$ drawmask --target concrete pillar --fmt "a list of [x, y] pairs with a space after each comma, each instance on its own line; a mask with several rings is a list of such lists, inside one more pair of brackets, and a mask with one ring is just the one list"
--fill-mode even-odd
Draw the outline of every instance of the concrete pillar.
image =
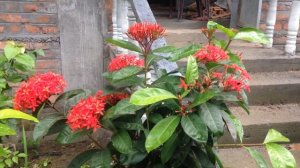
[[288, 56], [294, 56], [295, 54], [296, 49], [296, 45], [297, 35], [299, 27], [300, 9], [300, 1], [298, 0], [294, 0], [292, 5], [292, 9], [291, 10], [288, 24], [288, 28], [287, 39], [285, 47], [285, 54]]
[[58, 13], [60, 32], [62, 71], [63, 74], [68, 83], [68, 89], [83, 88], [97, 90], [102, 87], [103, 51], [103, 41], [101, 29], [102, 25], [101, 26], [102, 21], [101, 12], [99, 6], [100, 0], [89, 0], [85, 1], [81, 0], [58, 0]]
[[267, 37], [270, 39], [270, 43], [265, 45], [264, 47], [267, 48], [271, 48], [273, 44], [274, 28], [276, 22], [277, 8], [277, 0], [270, 0], [269, 3], [269, 7], [266, 20], [266, 32], [265, 32]]

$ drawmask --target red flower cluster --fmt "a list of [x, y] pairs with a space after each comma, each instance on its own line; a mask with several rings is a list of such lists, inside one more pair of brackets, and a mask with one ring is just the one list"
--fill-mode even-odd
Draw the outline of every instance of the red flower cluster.
[[100, 99], [95, 96], [91, 96], [87, 98], [88, 99], [80, 100], [69, 112], [69, 114], [67, 118], [67, 122], [73, 131], [84, 129], [92, 129], [95, 131], [96, 129], [101, 127], [100, 123], [99, 122], [99, 118], [104, 115], [103, 114], [105, 103], [102, 99]]
[[[213, 72], [211, 76], [212, 76], [213, 79], [216, 79], [222, 83], [225, 91], [235, 91], [239, 92], [242, 90], [246, 90], [249, 92], [250, 92], [250, 88], [248, 84], [248, 80], [250, 80], [250, 77], [247, 71], [241, 67], [235, 64], [230, 64], [232, 65], [224, 65], [226, 74], [224, 74], [220, 72]], [[228, 74], [228, 69], [232, 69], [233, 71], [234, 72], [229, 75]]]
[[114, 58], [111, 61], [108, 66], [109, 73], [110, 72], [112, 72], [117, 71], [126, 67], [131, 66], [135, 66], [144, 67], [144, 60], [137, 57], [138, 56], [131, 55], [121, 54], [119, 55], [118, 55]]
[[161, 27], [160, 25], [155, 23], [150, 23], [144, 22], [142, 23], [136, 23], [130, 26], [127, 33], [128, 37], [132, 39], [137, 41], [142, 47], [145, 47], [152, 44], [155, 40], [163, 36], [164, 32], [165, 32], [165, 28]]
[[20, 86], [17, 90], [13, 101], [14, 105], [14, 109], [21, 110], [23, 110], [30, 109], [34, 111], [36, 108], [38, 106], [52, 95], [58, 94], [62, 93], [65, 87], [66, 87], [66, 83], [62, 76], [61, 75], [50, 72], [43, 74], [39, 74], [31, 77], [28, 81], [21, 84]]
[[208, 45], [204, 47], [197, 51], [194, 55], [198, 60], [200, 62], [204, 63], [213, 62], [217, 62], [221, 60], [225, 60], [229, 59], [227, 53], [220, 48], [216, 46], [210, 45]]
[[118, 93], [113, 93], [102, 96], [99, 98], [101, 99], [107, 104], [113, 106], [115, 105], [121, 100], [129, 97], [129, 94], [120, 92]]

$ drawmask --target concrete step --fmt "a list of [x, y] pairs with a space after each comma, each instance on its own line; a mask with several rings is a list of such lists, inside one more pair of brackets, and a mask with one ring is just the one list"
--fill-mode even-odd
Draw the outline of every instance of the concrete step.
[[[220, 149], [218, 150], [218, 154], [221, 159], [223, 162], [225, 168], [258, 168], [254, 159], [252, 159], [249, 153], [243, 148], [229, 148], [225, 149]], [[290, 144], [286, 146], [291, 152], [296, 160], [298, 166], [299, 166], [300, 160], [300, 144]], [[271, 164], [265, 148], [263, 147], [254, 147], [254, 149], [260, 152], [269, 165], [270, 166]]]
[[[243, 143], [259, 143], [263, 142], [266, 135], [269, 129], [273, 128], [279, 131], [291, 140], [292, 143], [300, 143], [300, 104], [287, 104], [283, 105], [277, 105], [255, 106], [250, 106], [250, 116], [239, 107], [232, 107], [230, 108], [232, 112], [235, 116], [240, 119], [243, 125], [245, 134], [244, 138], [245, 138]], [[229, 133], [227, 131], [224, 137], [221, 138], [219, 142], [222, 143], [234, 143]]]
[[254, 105], [261, 105], [278, 104], [291, 103], [295, 103], [300, 101], [300, 71], [290, 71], [288, 72], [272, 72], [256, 73], [250, 74], [252, 80], [250, 81], [251, 91], [248, 95], [249, 95], [249, 104]]

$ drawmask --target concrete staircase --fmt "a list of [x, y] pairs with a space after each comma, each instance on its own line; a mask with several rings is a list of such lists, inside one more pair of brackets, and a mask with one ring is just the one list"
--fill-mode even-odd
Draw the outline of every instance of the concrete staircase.
[[[242, 52], [245, 66], [250, 73], [252, 78], [250, 83], [251, 87], [251, 92], [249, 95], [250, 110], [252, 114], [248, 115], [239, 108], [232, 108], [232, 110], [241, 120], [244, 126], [245, 134], [245, 138], [244, 143], [258, 143], [262, 142], [267, 132], [271, 128], [275, 128], [291, 139], [293, 143], [300, 142], [300, 57], [288, 58], [283, 55], [283, 51], [274, 48], [270, 49], [264, 49], [260, 45], [237, 41], [232, 43], [231, 48], [235, 51]], [[161, 24], [166, 27], [166, 39], [168, 44], [181, 47], [191, 43], [206, 43], [206, 39], [201, 33], [199, 28], [205, 26], [205, 23], [196, 22], [188, 20], [183, 20], [177, 23], [176, 19], [169, 19], [165, 17], [157, 17], [157, 21]], [[232, 140], [229, 134], [226, 134], [224, 138], [221, 139], [221, 143], [231, 143]], [[184, 60], [179, 62], [179, 66], [186, 64]]]

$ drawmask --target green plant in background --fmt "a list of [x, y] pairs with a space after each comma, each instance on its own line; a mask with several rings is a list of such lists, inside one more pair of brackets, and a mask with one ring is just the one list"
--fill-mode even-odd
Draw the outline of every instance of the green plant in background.
[[5, 48], [4, 46], [4, 51], [0, 56], [0, 109], [12, 107], [12, 95], [11, 91], [12, 89], [12, 85], [26, 80], [33, 74], [35, 70], [35, 66], [36, 58], [39, 55], [44, 56], [44, 54], [43, 50], [39, 50], [29, 51], [26, 50], [24, 45], [23, 44], [19, 44], [12, 41], [8, 42], [7, 42]]
[[[78, 89], [65, 92], [53, 101], [41, 101], [33, 107], [33, 111], [38, 115], [46, 108], [51, 108], [54, 112], [36, 124], [33, 134], [34, 140], [40, 140], [45, 136], [57, 133], [57, 142], [64, 144], [74, 143], [79, 138], [86, 136], [92, 140], [96, 147], [79, 154], [70, 163], [69, 168], [92, 167], [139, 167], [143, 168], [164, 167], [178, 167], [182, 168], [199, 167], [224, 167], [215, 150], [220, 146], [236, 146], [245, 147], [256, 160], [259, 167], [269, 167], [259, 153], [247, 145], [242, 143], [244, 134], [241, 122], [231, 111], [228, 104], [239, 106], [249, 113], [247, 96], [245, 91], [251, 91], [248, 82], [250, 78], [243, 64], [240, 56], [230, 50], [229, 46], [233, 40], [242, 40], [251, 42], [268, 43], [268, 40], [262, 32], [252, 28], [244, 28], [237, 30], [229, 29], [210, 21], [203, 32], [208, 40], [208, 44], [204, 46], [194, 44], [178, 49], [171, 46], [166, 46], [152, 50], [152, 45], [155, 40], [163, 36], [165, 29], [156, 24], [148, 23], [137, 23], [131, 26], [127, 33], [128, 37], [138, 42], [139, 46], [127, 41], [108, 39], [107, 42], [132, 51], [138, 54], [121, 54], [112, 59], [104, 76], [111, 85], [107, 89], [104, 94], [100, 91], [95, 94], [87, 90]], [[276, 142], [285, 142], [289, 140], [274, 130], [270, 130], [264, 143], [258, 145], [266, 146], [273, 167], [287, 167], [296, 168], [296, 163], [290, 152]], [[163, 59], [174, 62], [183, 59], [187, 59], [187, 65], [170, 72], [156, 69], [154, 64]], [[113, 135], [107, 145], [95, 138], [93, 133], [100, 127], [110, 131]], [[224, 135], [224, 129], [228, 129], [236, 144], [218, 144], [218, 139]], [[217, 31], [222, 31], [227, 35], [228, 40], [217, 39], [213, 34]], [[59, 110], [55, 107], [64, 100], [64, 109]], [[150, 77], [154, 69], [156, 70], [155, 79]]]
[[[25, 163], [23, 167], [28, 168], [28, 157], [26, 141], [26, 136], [23, 135], [24, 153], [19, 153], [19, 151], [15, 150], [13, 151], [6, 147], [0, 146], [0, 168], [11, 167], [14, 165], [18, 165], [19, 163], [19, 158], [25, 158]], [[0, 110], [0, 137], [10, 135], [8, 136], [15, 135], [16, 131], [3, 122], [1, 121], [8, 119], [20, 119], [27, 120], [35, 122], [39, 121], [34, 117], [20, 111], [9, 109], [2, 109], [4, 110]], [[23, 128], [23, 134], [25, 134], [24, 127]]]

